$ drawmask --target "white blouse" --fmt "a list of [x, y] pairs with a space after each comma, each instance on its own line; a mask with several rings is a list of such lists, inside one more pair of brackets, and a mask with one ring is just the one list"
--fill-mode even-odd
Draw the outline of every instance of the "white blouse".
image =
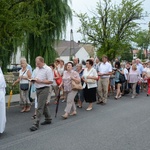
[[[92, 76], [97, 77], [98, 77], [97, 71], [93, 68], [90, 68], [92, 69], [88, 71], [87, 67], [86, 69], [85, 67], [83, 74], [84, 79], [88, 78], [86, 77], [89, 76], [94, 77]], [[94, 83], [85, 83], [84, 81], [83, 88], [85, 88], [86, 86], [86, 84], [87, 84], [87, 88], [89, 89], [92, 88], [97, 87], [97, 82]]]
[[[24, 71], [22, 71], [22, 68], [19, 72], [19, 77], [24, 76], [24, 77], [28, 77], [27, 73], [28, 71], [28, 69], [27, 69]], [[29, 81], [25, 79], [21, 79], [20, 82], [20, 84], [25, 83], [29, 83]]]

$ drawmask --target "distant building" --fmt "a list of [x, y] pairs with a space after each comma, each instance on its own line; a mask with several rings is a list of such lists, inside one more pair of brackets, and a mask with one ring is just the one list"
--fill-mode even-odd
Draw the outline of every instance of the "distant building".
[[[133, 55], [133, 59], [136, 59], [138, 54], [140, 50], [132, 50]], [[143, 50], [142, 53], [143, 53], [145, 57], [149, 57], [150, 52], [147, 50]]]
[[86, 49], [84, 48], [85, 47], [79, 44], [74, 41], [71, 41], [61, 40], [57, 43], [56, 43], [54, 47], [60, 58], [64, 60], [65, 63], [69, 61], [71, 56], [72, 58], [75, 57], [79, 58], [80, 62], [80, 64], [83, 60], [86, 61], [89, 57], [90, 59], [90, 56]]

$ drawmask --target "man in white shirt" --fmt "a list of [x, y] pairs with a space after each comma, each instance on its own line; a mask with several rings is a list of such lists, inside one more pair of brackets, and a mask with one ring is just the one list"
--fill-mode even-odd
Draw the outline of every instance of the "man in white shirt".
[[101, 104], [103, 105], [107, 103], [108, 92], [109, 80], [110, 76], [112, 73], [112, 67], [110, 63], [108, 63], [108, 59], [107, 56], [103, 56], [102, 58], [102, 62], [99, 67], [98, 72], [98, 76], [99, 74], [100, 78], [98, 82], [98, 93], [100, 97], [100, 98], [97, 104]]
[[44, 114], [45, 118], [45, 121], [40, 124], [43, 125], [51, 124], [51, 119], [49, 107], [47, 104], [47, 99], [49, 92], [49, 88], [50, 86], [53, 82], [53, 76], [52, 69], [44, 63], [44, 58], [43, 58], [40, 56], [39, 55], [36, 59], [36, 64], [37, 68], [35, 76], [35, 81], [34, 79], [36, 89], [38, 105], [37, 110], [36, 116], [37, 114], [36, 120], [32, 127], [29, 129], [32, 131], [36, 131], [39, 127], [39, 125], [42, 114]]

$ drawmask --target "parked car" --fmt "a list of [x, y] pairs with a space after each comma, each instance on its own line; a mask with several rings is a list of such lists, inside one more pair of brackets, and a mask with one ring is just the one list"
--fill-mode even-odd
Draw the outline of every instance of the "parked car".
[[15, 66], [7, 68], [7, 71], [10, 72], [17, 72], [22, 68], [19, 66]]

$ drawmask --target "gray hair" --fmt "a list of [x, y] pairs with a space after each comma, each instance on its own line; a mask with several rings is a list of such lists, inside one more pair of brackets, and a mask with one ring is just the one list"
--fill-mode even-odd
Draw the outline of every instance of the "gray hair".
[[80, 66], [78, 67], [82, 68], [82, 64], [78, 64], [75, 66]]

